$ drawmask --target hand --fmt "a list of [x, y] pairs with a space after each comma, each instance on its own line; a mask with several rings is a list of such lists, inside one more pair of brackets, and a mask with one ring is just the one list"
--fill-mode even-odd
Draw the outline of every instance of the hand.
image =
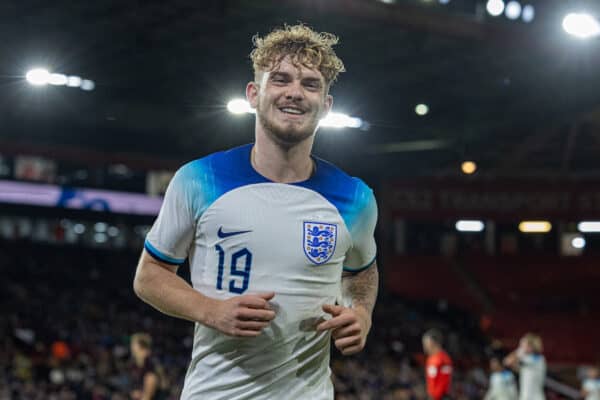
[[322, 307], [324, 311], [332, 316], [332, 318], [319, 324], [316, 331], [332, 330], [332, 335], [336, 347], [344, 355], [349, 355], [357, 353], [363, 349], [366, 343], [366, 338], [371, 326], [371, 319], [369, 314], [363, 307], [349, 308], [337, 305], [329, 305], [327, 304]]
[[229, 336], [240, 337], [258, 337], [275, 317], [275, 312], [270, 305], [268, 301], [272, 299], [275, 295], [272, 291], [268, 293], [262, 293], [238, 296], [225, 300], [215, 300], [215, 306], [211, 308], [206, 324]]

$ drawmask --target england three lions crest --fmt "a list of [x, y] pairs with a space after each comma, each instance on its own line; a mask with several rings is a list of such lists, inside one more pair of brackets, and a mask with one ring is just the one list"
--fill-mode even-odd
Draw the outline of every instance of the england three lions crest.
[[336, 245], [337, 235], [337, 225], [319, 222], [304, 222], [303, 227], [304, 232], [303, 241], [304, 252], [310, 261], [316, 265], [320, 265], [330, 260], [334, 253]]

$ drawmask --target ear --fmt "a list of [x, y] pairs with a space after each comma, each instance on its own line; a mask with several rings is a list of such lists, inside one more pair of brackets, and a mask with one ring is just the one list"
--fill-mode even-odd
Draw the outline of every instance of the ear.
[[252, 81], [247, 84], [246, 89], [246, 97], [251, 107], [255, 109], [257, 108], [258, 100], [259, 93], [260, 89], [259, 85], [256, 82]]
[[332, 108], [333, 102], [333, 98], [331, 95], [327, 94], [325, 98], [324, 107], [322, 117], [324, 117], [329, 113]]

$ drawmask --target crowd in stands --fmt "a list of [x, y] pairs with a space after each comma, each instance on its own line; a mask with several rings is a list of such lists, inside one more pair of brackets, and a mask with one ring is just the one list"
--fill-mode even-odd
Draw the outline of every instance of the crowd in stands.
[[[132, 332], [147, 331], [153, 338], [153, 357], [162, 367], [167, 399], [178, 399], [180, 390], [191, 352], [193, 327], [191, 323], [165, 316], [139, 300], [132, 291], [132, 282], [138, 255], [127, 251], [96, 250], [79, 247], [62, 247], [19, 241], [2, 241], [0, 245], [0, 358], [0, 400], [123, 400], [131, 398], [131, 357], [129, 353], [129, 339]], [[485, 340], [479, 333], [477, 322], [465, 314], [451, 310], [443, 302], [430, 308], [389, 297], [383, 293], [375, 311], [373, 328], [365, 351], [353, 357], [344, 357], [332, 348], [332, 377], [336, 390], [336, 399], [343, 400], [385, 399], [392, 400], [426, 399], [421, 336], [426, 329], [435, 327], [446, 333], [446, 349], [456, 361], [453, 382], [454, 398], [458, 400], [482, 399], [486, 389], [487, 378]]]

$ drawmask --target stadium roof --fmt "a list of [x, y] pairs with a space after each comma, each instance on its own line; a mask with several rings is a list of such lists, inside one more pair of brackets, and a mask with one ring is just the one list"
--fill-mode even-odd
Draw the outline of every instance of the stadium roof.
[[[246, 82], [251, 79], [251, 35], [267, 33], [274, 26], [300, 21], [341, 36], [338, 52], [348, 68], [334, 87], [335, 108], [369, 121], [371, 130], [320, 131], [315, 152], [358, 174], [399, 176], [444, 175], [458, 174], [462, 159], [477, 160], [482, 175], [600, 174], [600, 40], [583, 41], [569, 38], [560, 28], [560, 18], [569, 11], [567, 1], [530, 1], [536, 8], [536, 19], [531, 23], [487, 16], [484, 1], [452, 0], [448, 5], [421, 1], [397, 0], [393, 5], [374, 0], [282, 1], [109, 1], [77, 2], [58, 0], [53, 2], [5, 0], [1, 3], [0, 46], [0, 118], [3, 126], [0, 143], [15, 145], [54, 146], [126, 153], [182, 162], [218, 150], [253, 140], [253, 117], [230, 115], [224, 107], [229, 99], [243, 95]], [[88, 77], [96, 81], [96, 90], [88, 92], [62, 87], [32, 88], [22, 77], [32, 66], [46, 66], [58, 72]], [[426, 103], [431, 111], [424, 117], [413, 112], [418, 103]], [[600, 12], [600, 7], [590, 2], [589, 12]]]

